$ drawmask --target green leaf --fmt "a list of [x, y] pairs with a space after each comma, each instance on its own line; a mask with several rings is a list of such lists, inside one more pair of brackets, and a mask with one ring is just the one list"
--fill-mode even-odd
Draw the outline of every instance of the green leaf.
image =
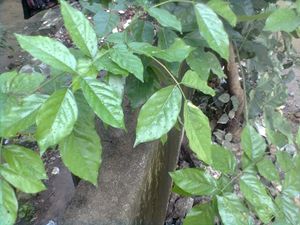
[[15, 193], [13, 189], [8, 183], [3, 180], [0, 180], [0, 211], [1, 225], [14, 225], [17, 217], [18, 205], [18, 201], [16, 197]]
[[46, 100], [48, 96], [46, 95], [36, 94], [34, 94], [24, 98], [20, 103], [17, 103], [11, 106], [6, 113], [6, 117], [1, 117], [0, 122], [1, 120], [0, 127], [0, 132], [1, 136], [8, 137], [14, 136], [18, 132], [22, 131], [26, 129], [35, 123], [35, 119], [37, 114], [37, 112], [40, 107]]
[[206, 204], [201, 204], [194, 207], [189, 211], [184, 220], [184, 221], [183, 225], [214, 225], [215, 213], [213, 207], [208, 203], [204, 203]]
[[92, 26], [88, 20], [83, 14], [83, 13], [76, 9], [72, 7], [66, 2], [63, 0], [60, 1], [61, 9], [61, 13], [63, 17], [64, 21], [64, 25], [68, 31], [73, 41], [77, 46], [84, 54], [93, 58], [97, 53], [98, 46], [97, 45], [97, 39], [96, 34]]
[[187, 169], [183, 169], [175, 171], [176, 172], [171, 172], [170, 175], [177, 186], [184, 191], [193, 195], [210, 195], [214, 194], [217, 189], [217, 184], [215, 179], [211, 176], [202, 170], [194, 168], [185, 168]]
[[115, 45], [113, 49], [111, 49], [111, 59], [116, 63], [122, 68], [128, 71], [134, 75], [136, 77], [143, 82], [143, 76], [144, 68], [141, 59], [135, 55], [130, 52], [125, 45], [119, 44], [120, 45]]
[[105, 123], [117, 128], [125, 128], [124, 121], [124, 117], [122, 108], [121, 103], [122, 105], [122, 98], [108, 85], [96, 79], [87, 77], [81, 79], [81, 87], [85, 98], [90, 106], [94, 111], [99, 118]]
[[206, 94], [214, 96], [215, 95], [215, 91], [210, 87], [207, 85], [207, 81], [201, 79], [197, 73], [191, 70], [188, 70], [185, 74], [181, 82], [183, 84], [188, 87], [196, 89]]
[[259, 160], [264, 154], [267, 146], [263, 137], [259, 135], [255, 129], [251, 126], [248, 123], [244, 128], [241, 135], [241, 144], [244, 151], [249, 158], [254, 161]]
[[59, 42], [55, 40], [51, 39], [47, 37], [37, 36], [30, 36], [20, 35], [16, 34], [17, 39], [21, 47], [28, 52], [33, 56], [38, 59], [47, 64], [59, 70], [71, 73], [75, 73], [77, 63], [75, 57], [70, 53], [69, 49]]
[[4, 93], [5, 94], [9, 93], [13, 91], [11, 87], [11, 85], [13, 81], [18, 74], [17, 71], [10, 71], [8, 72], [7, 72], [0, 74], [0, 93]]
[[103, 70], [105, 70], [112, 73], [116, 75], [121, 75], [126, 76], [128, 75], [128, 71], [127, 70], [122, 68], [116, 63], [112, 60], [110, 56], [109, 51], [100, 51], [97, 55], [95, 60], [94, 63], [94, 64], [98, 71]]
[[221, 146], [213, 144], [211, 147], [212, 164], [211, 164], [213, 168], [221, 172], [226, 174], [230, 174], [234, 173], [236, 165], [236, 160], [233, 154], [230, 150], [226, 149]]
[[138, 144], [158, 139], [168, 132], [174, 126], [176, 122], [181, 109], [181, 104], [182, 98], [180, 90], [177, 86], [170, 86], [163, 88], [153, 94], [143, 106], [140, 111], [138, 117], [136, 132], [136, 138], [134, 146], [138, 145]]
[[110, 33], [113, 29], [117, 27], [120, 21], [120, 17], [117, 15], [111, 12], [108, 12], [100, 8], [96, 14], [93, 18], [95, 22], [95, 29], [97, 34], [101, 37], [103, 37]]
[[187, 62], [191, 69], [195, 71], [202, 80], [208, 80], [211, 71], [215, 74], [220, 78], [226, 77], [223, 71], [219, 61], [215, 55], [213, 53], [209, 52], [205, 52], [201, 49], [198, 48], [191, 53], [187, 59]]
[[34, 177], [30, 176], [25, 176], [22, 172], [13, 170], [13, 169], [8, 166], [8, 164], [2, 164], [0, 167], [0, 172], [1, 176], [13, 186], [22, 191], [26, 193], [36, 193], [45, 190], [46, 188], [42, 182]]
[[300, 17], [296, 14], [295, 10], [287, 8], [280, 8], [276, 10], [267, 18], [264, 30], [274, 32], [280, 31], [291, 32], [298, 28], [300, 24]]
[[300, 128], [299, 126], [295, 139], [294, 143], [295, 142], [299, 150], [300, 148]]
[[235, 27], [237, 22], [237, 18], [236, 16], [230, 7], [230, 3], [226, 1], [220, 0], [211, 0], [206, 4], [212, 9], [219, 15], [228, 21], [231, 26]]
[[276, 154], [276, 160], [279, 165], [281, 170], [284, 172], [286, 172], [292, 169], [294, 166], [292, 159], [292, 158], [288, 152], [281, 151], [277, 151]]
[[271, 181], [275, 181], [280, 182], [280, 179], [279, 174], [275, 166], [271, 160], [265, 157], [265, 158], [261, 160], [261, 161], [257, 163], [257, 167], [260, 174], [268, 180]]
[[52, 94], [47, 100], [41, 107], [38, 112], [36, 119], [37, 128], [36, 135], [37, 140], [42, 154], [48, 147], [56, 144], [60, 141], [65, 137], [70, 134], [77, 119], [78, 111], [75, 99], [73, 93], [68, 89], [60, 89]]
[[209, 164], [213, 163], [212, 162], [211, 149], [211, 130], [208, 119], [199, 108], [192, 104], [191, 102], [187, 101], [184, 105], [184, 126], [191, 150], [196, 153], [199, 159]]
[[233, 193], [226, 193], [222, 196], [217, 196], [218, 207], [219, 213], [224, 224], [225, 225], [251, 225], [249, 224], [254, 225], [254, 221], [252, 219], [249, 214], [249, 211], [238, 197]]
[[3, 156], [5, 160], [8, 164], [10, 168], [23, 174], [29, 177], [33, 177], [37, 179], [47, 179], [47, 177], [45, 169], [42, 161], [38, 154], [31, 150], [21, 146], [13, 145], [9, 145], [4, 148]]
[[97, 185], [98, 172], [101, 162], [101, 155], [102, 149], [99, 137], [95, 129], [95, 116], [93, 111], [89, 107], [82, 94], [80, 92], [75, 95], [79, 110], [78, 119], [74, 126], [72, 133], [63, 140], [60, 144], [60, 152], [62, 159], [64, 163], [72, 173], [81, 178], [85, 180], [89, 181], [95, 185]]
[[198, 2], [195, 6], [195, 10], [197, 22], [202, 36], [203, 36], [208, 43], [211, 48], [220, 54], [221, 57], [227, 60], [228, 60], [229, 56], [229, 39], [227, 34], [225, 30], [224, 29], [222, 21], [217, 16], [214, 11], [204, 4]]
[[267, 193], [264, 186], [256, 176], [257, 175], [249, 174], [245, 174], [241, 177], [240, 182], [240, 189], [243, 194], [245, 197], [250, 203], [254, 208], [259, 218], [265, 223], [269, 223], [273, 216], [276, 210], [273, 202], [272, 199]]
[[173, 15], [169, 12], [167, 10], [154, 7], [152, 7], [148, 9], [148, 11], [149, 15], [155, 18], [162, 26], [166, 27], [170, 27], [175, 29], [179, 31], [180, 32], [182, 31], [181, 22]]

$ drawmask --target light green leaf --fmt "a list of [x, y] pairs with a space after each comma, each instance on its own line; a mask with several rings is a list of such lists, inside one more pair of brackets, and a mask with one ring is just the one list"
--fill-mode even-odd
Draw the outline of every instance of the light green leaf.
[[197, 73], [191, 70], [188, 70], [185, 74], [181, 82], [183, 84], [188, 87], [196, 89], [206, 94], [214, 96], [215, 95], [215, 91], [210, 87], [207, 85], [207, 81], [201, 79]]
[[1, 136], [8, 137], [14, 136], [18, 132], [22, 131], [26, 129], [35, 123], [35, 120], [37, 112], [40, 107], [46, 100], [48, 96], [46, 95], [36, 94], [34, 94], [24, 98], [20, 103], [17, 103], [11, 106], [6, 113], [6, 116], [1, 117], [0, 122], [1, 120], [0, 127], [0, 132]]
[[264, 30], [274, 32], [280, 31], [291, 32], [298, 28], [300, 24], [300, 17], [296, 14], [295, 10], [287, 8], [280, 8], [276, 10], [267, 18]]
[[128, 75], [128, 71], [125, 69], [121, 68], [118, 64], [113, 61], [112, 60], [110, 56], [109, 51], [100, 51], [97, 55], [95, 60], [94, 63], [94, 64], [98, 71], [103, 70], [105, 70], [112, 73], [116, 75], [121, 75], [126, 76]]
[[241, 177], [240, 182], [240, 189], [243, 194], [247, 200], [248, 201], [250, 202], [257, 214], [260, 219], [265, 223], [269, 223], [273, 216], [276, 210], [273, 202], [272, 199], [267, 193], [264, 186], [261, 182], [256, 176], [257, 175], [249, 174], [245, 174]]
[[241, 144], [243, 149], [246, 154], [251, 160], [255, 161], [261, 158], [264, 154], [267, 146], [263, 137], [259, 135], [255, 129], [251, 126], [248, 123], [244, 128], [241, 135]]
[[294, 166], [292, 159], [292, 158], [288, 152], [281, 151], [277, 151], [276, 154], [276, 160], [279, 165], [281, 170], [284, 172], [286, 172], [293, 168]]
[[257, 163], [257, 167], [260, 174], [265, 178], [270, 181], [275, 181], [280, 182], [280, 179], [279, 174], [275, 166], [271, 160], [265, 157], [265, 158], [261, 160], [261, 161]]
[[75, 73], [77, 63], [75, 57], [70, 53], [69, 49], [59, 42], [55, 40], [51, 39], [47, 37], [37, 36], [30, 36], [20, 35], [16, 34], [17, 39], [21, 47], [28, 52], [33, 56], [38, 59], [47, 64], [59, 70], [71, 73]]
[[18, 205], [18, 201], [16, 197], [15, 193], [13, 189], [8, 183], [3, 180], [0, 180], [0, 217], [1, 225], [14, 225], [17, 217]]
[[211, 0], [206, 4], [212, 9], [219, 15], [228, 21], [231, 26], [235, 27], [237, 22], [237, 18], [236, 16], [230, 7], [230, 3], [226, 1], [222, 0]]
[[137, 123], [136, 134], [135, 146], [141, 143], [152, 141], [158, 139], [168, 132], [175, 124], [177, 120], [179, 113], [181, 109], [181, 104], [182, 98], [180, 90], [177, 86], [170, 86], [163, 88], [153, 94], [143, 106], [140, 110]]
[[208, 43], [211, 48], [220, 54], [221, 57], [227, 60], [228, 60], [229, 54], [229, 39], [227, 34], [225, 30], [224, 29], [222, 21], [217, 16], [214, 11], [204, 4], [198, 2], [195, 6], [195, 12], [197, 21], [201, 34], [205, 39]]
[[108, 34], [115, 28], [117, 27], [120, 21], [120, 17], [112, 12], [108, 12], [100, 8], [99, 8], [97, 13], [96, 14], [93, 18], [95, 22], [95, 29], [97, 34], [101, 37], [103, 37]]
[[200, 76], [202, 80], [208, 80], [211, 71], [215, 74], [220, 78], [226, 77], [225, 76], [224, 71], [223, 71], [219, 61], [215, 55], [213, 53], [209, 52], [205, 52], [201, 49], [198, 48], [191, 53], [187, 59], [188, 64], [191, 68], [193, 70]]
[[47, 179], [47, 177], [45, 169], [42, 161], [38, 154], [31, 150], [21, 146], [13, 145], [7, 145], [9, 146], [5, 146], [3, 153], [3, 157], [11, 169], [12, 169], [24, 175], [29, 177], [33, 177], [37, 179]]
[[101, 155], [102, 149], [99, 137], [95, 129], [95, 114], [89, 107], [81, 92], [77, 92], [75, 96], [79, 111], [78, 119], [74, 126], [72, 133], [63, 140], [60, 144], [60, 152], [62, 159], [64, 163], [72, 173], [81, 178], [85, 180], [89, 181], [95, 185], [97, 185], [98, 172], [101, 162]]
[[169, 12], [167, 10], [154, 7], [151, 7], [148, 11], [149, 15], [155, 18], [162, 26], [166, 27], [170, 27], [175, 29], [179, 31], [180, 32], [182, 31], [181, 22], [173, 15]]
[[128, 71], [134, 75], [136, 77], [143, 82], [143, 76], [144, 68], [141, 59], [135, 55], [130, 52], [125, 45], [119, 44], [120, 45], [115, 45], [113, 49], [111, 49], [111, 59], [116, 63], [122, 68]]
[[191, 102], [187, 101], [184, 105], [184, 126], [191, 150], [196, 153], [199, 159], [209, 164], [213, 163], [212, 162], [211, 149], [211, 130], [208, 119], [199, 108], [192, 104]]
[[22, 173], [18, 171], [16, 171], [9, 167], [8, 164], [2, 164], [0, 167], [0, 172], [1, 176], [13, 186], [22, 191], [26, 193], [36, 193], [45, 190], [46, 188], [42, 182], [38, 179], [35, 178], [31, 176], [26, 176]]
[[64, 25], [68, 31], [73, 41], [77, 46], [84, 54], [93, 58], [97, 53], [98, 46], [97, 45], [97, 39], [96, 34], [92, 26], [88, 20], [83, 14], [83, 13], [76, 9], [70, 6], [66, 1], [62, 0], [60, 1], [61, 9], [61, 13], [63, 17], [64, 23]]
[[178, 170], [174, 172], [169, 173], [171, 174], [170, 175], [177, 186], [184, 191], [193, 195], [212, 195], [217, 189], [217, 185], [216, 181], [213, 177], [206, 173], [202, 170], [194, 168], [187, 168], [185, 169]]
[[223, 173], [227, 174], [229, 173], [230, 174], [234, 173], [236, 165], [236, 160], [233, 154], [230, 150], [226, 149], [221, 146], [213, 144], [211, 147], [212, 164], [211, 164], [213, 168]]
[[235, 194], [231, 193], [226, 193], [222, 196], [217, 196], [218, 207], [219, 213], [224, 224], [225, 225], [254, 225], [254, 221], [252, 219], [249, 214], [249, 211], [242, 202]]
[[77, 119], [78, 111], [75, 99], [73, 93], [68, 89], [60, 89], [52, 94], [47, 100], [41, 107], [38, 112], [36, 120], [37, 127], [36, 136], [41, 152], [41, 154], [50, 146], [55, 145], [65, 137], [70, 134]]
[[300, 148], [300, 128], [299, 126], [297, 133], [295, 137], [295, 142], [299, 150]]
[[85, 98], [90, 106], [94, 111], [99, 118], [105, 123], [117, 128], [125, 128], [124, 121], [124, 117], [122, 108], [121, 103], [122, 105], [122, 98], [108, 85], [96, 79], [87, 77], [81, 79], [81, 87]]
[[18, 74], [17, 71], [11, 71], [7, 72], [0, 74], [0, 93], [2, 93], [6, 94], [12, 92], [10, 91], [14, 91], [11, 89], [11, 85], [14, 79]]
[[214, 225], [215, 213], [213, 208], [210, 203], [206, 203], [204, 204], [200, 204], [192, 208], [191, 211], [189, 211], [184, 220], [183, 225]]

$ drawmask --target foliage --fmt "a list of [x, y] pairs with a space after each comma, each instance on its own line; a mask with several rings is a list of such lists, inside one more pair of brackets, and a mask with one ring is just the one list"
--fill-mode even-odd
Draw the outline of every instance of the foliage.
[[[210, 197], [210, 201], [202, 205], [196, 205], [186, 217], [185, 225], [214, 224], [217, 218], [225, 225], [240, 224], [255, 224], [255, 216], [264, 223], [283, 224], [300, 224], [299, 196], [300, 178], [297, 172], [300, 168], [300, 158], [298, 152], [285, 152], [285, 146], [295, 143], [299, 149], [299, 135], [294, 139], [288, 124], [275, 109], [283, 103], [286, 97], [282, 72], [291, 64], [287, 61], [294, 58], [290, 47], [291, 35], [297, 35], [300, 20], [299, 3], [288, 2], [285, 6], [275, 5], [267, 1], [212, 0], [208, 1], [170, 0], [155, 4], [143, 1], [128, 2], [122, 1], [109, 2], [95, 1], [91, 4], [82, 1], [83, 9], [93, 17], [95, 26], [78, 10], [61, 0], [61, 10], [65, 26], [74, 44], [69, 48], [57, 41], [47, 37], [16, 35], [19, 45], [34, 57], [51, 66], [53, 74], [47, 79], [41, 74], [23, 74], [16, 71], [6, 72], [0, 76], [0, 134], [2, 138], [0, 174], [0, 212], [1, 224], [12, 225], [16, 219], [18, 204], [13, 187], [27, 193], [36, 193], [45, 189], [42, 180], [47, 178], [42, 161], [37, 153], [22, 146], [8, 143], [19, 134], [33, 134], [38, 144], [41, 156], [47, 149], [58, 146], [63, 161], [72, 173], [96, 185], [101, 159], [101, 141], [95, 129], [95, 114], [104, 124], [125, 130], [122, 102], [124, 91], [134, 107], [142, 106], [138, 117], [135, 145], [162, 138], [178, 123], [182, 121], [180, 113], [183, 109], [183, 125], [191, 149], [203, 163], [204, 169], [192, 168], [180, 170], [170, 173], [175, 184], [174, 191], [186, 195], [204, 195]], [[230, 102], [230, 95], [221, 95], [207, 83], [213, 79], [224, 81], [226, 70], [222, 68], [230, 57], [229, 45], [234, 46], [239, 62], [248, 95], [248, 102], [245, 115], [247, 123], [243, 130], [241, 143], [244, 153], [240, 161], [228, 148], [213, 144], [209, 120], [199, 107], [188, 100], [183, 90], [184, 86], [198, 91], [208, 98], [215, 98], [224, 103]], [[119, 10], [129, 10], [133, 8], [135, 13], [128, 27], [118, 28], [121, 32], [112, 32], [121, 19]], [[267, 137], [262, 137], [254, 127], [263, 114]], [[221, 173], [217, 179], [209, 173], [208, 166]], [[275, 156], [270, 153], [270, 145], [277, 150]], [[237, 103], [231, 98], [233, 109], [237, 110]], [[59, 80], [64, 81], [54, 88], [50, 87]], [[238, 193], [235, 186], [239, 187], [242, 194]], [[104, 70], [105, 76], [99, 76]]]

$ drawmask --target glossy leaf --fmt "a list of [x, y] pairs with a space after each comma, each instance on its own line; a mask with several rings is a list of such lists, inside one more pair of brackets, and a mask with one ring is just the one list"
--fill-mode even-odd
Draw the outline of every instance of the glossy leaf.
[[101, 162], [101, 155], [102, 149], [99, 137], [95, 129], [95, 115], [93, 111], [89, 107], [89, 106], [81, 93], [76, 93], [76, 101], [78, 105], [79, 111], [78, 119], [74, 126], [72, 133], [63, 140], [60, 144], [60, 152], [62, 159], [64, 163], [72, 173], [81, 178], [85, 180], [89, 181], [95, 185], [97, 185], [98, 172]]
[[248, 201], [250, 202], [256, 212], [258, 216], [264, 223], [269, 223], [272, 218], [275, 212], [275, 207], [271, 197], [268, 195], [263, 184], [258, 179], [255, 175], [251, 174], [245, 174], [241, 177], [240, 182], [240, 189], [243, 194], [247, 200]]
[[249, 211], [242, 202], [235, 194], [231, 193], [226, 193], [222, 196], [217, 196], [218, 207], [219, 213], [224, 224], [225, 225], [254, 225], [254, 222], [249, 215]]
[[111, 51], [111, 59], [116, 63], [122, 68], [128, 71], [134, 75], [136, 77], [143, 82], [143, 76], [144, 68], [141, 59], [128, 50], [125, 45], [116, 45]]
[[187, 169], [183, 169], [172, 172], [170, 174], [174, 183], [181, 189], [184, 191], [193, 195], [212, 195], [217, 189], [217, 185], [216, 181], [213, 177], [206, 173], [202, 170], [194, 168], [185, 168]]
[[9, 145], [4, 148], [3, 155], [3, 157], [11, 169], [20, 172], [26, 176], [31, 177], [33, 177], [37, 179], [47, 179], [47, 177], [45, 169], [42, 161], [39, 155], [33, 151], [24, 147], [16, 145]]
[[180, 90], [177, 86], [170, 86], [163, 88], [153, 94], [143, 106], [140, 110], [137, 123], [136, 134], [135, 146], [141, 143], [152, 141], [158, 139], [168, 132], [175, 124], [177, 120], [179, 113], [181, 109], [181, 104], [182, 98]]
[[11, 168], [6, 164], [2, 164], [0, 168], [0, 172], [1, 176], [13, 186], [22, 191], [26, 193], [36, 193], [45, 190], [46, 188], [42, 182], [38, 179], [35, 178], [31, 176], [26, 176], [20, 171], [16, 171]]
[[151, 7], [148, 11], [149, 15], [155, 18], [162, 26], [166, 27], [170, 27], [181, 32], [182, 28], [181, 26], [181, 22], [173, 15], [171, 13], [164, 9], [153, 7]]
[[228, 60], [229, 54], [229, 41], [228, 36], [225, 30], [224, 29], [222, 21], [220, 20], [213, 10], [204, 4], [198, 2], [195, 6], [195, 12], [197, 21], [201, 34], [205, 39], [208, 43], [211, 48], [220, 54], [221, 57], [227, 60]]
[[18, 41], [21, 47], [28, 52], [33, 56], [38, 59], [47, 64], [59, 70], [72, 73], [75, 73], [77, 63], [75, 57], [70, 53], [69, 49], [59, 42], [55, 40], [51, 39], [47, 37], [38, 36], [34, 36], [16, 35]]
[[208, 119], [199, 108], [194, 105], [190, 102], [186, 102], [184, 105], [184, 126], [191, 150], [196, 153], [199, 159], [209, 164], [213, 163], [212, 162], [211, 149], [211, 130]]
[[84, 15], [83, 13], [76, 9], [70, 6], [66, 1], [62, 0], [60, 1], [61, 9], [61, 13], [63, 17], [64, 21], [64, 25], [68, 31], [73, 41], [77, 46], [84, 54], [88, 56], [93, 57], [96, 55], [98, 47], [97, 46], [97, 39], [96, 34], [92, 26], [88, 20]]
[[214, 225], [215, 213], [213, 207], [208, 203], [204, 203], [206, 204], [201, 204], [194, 207], [188, 212], [184, 220], [184, 221], [183, 225]]
[[295, 30], [296, 28], [300, 26], [300, 16], [296, 14], [295, 10], [287, 8], [281, 8], [277, 9], [267, 18], [264, 30], [274, 32], [280, 31], [291, 32]]
[[234, 27], [235, 26], [237, 22], [237, 18], [236, 16], [230, 7], [230, 3], [226, 1], [222, 0], [211, 0], [206, 4], [212, 9], [219, 15], [228, 21], [230, 25]]
[[223, 173], [227, 174], [229, 173], [230, 174], [234, 173], [236, 165], [236, 160], [233, 154], [230, 150], [226, 149], [221, 146], [213, 144], [211, 147], [212, 164], [211, 164], [213, 168]]
[[271, 160], [267, 158], [264, 158], [264, 159], [257, 163], [257, 167], [260, 174], [268, 180], [271, 181], [275, 181], [279, 182], [280, 180], [279, 174], [275, 166]]
[[11, 92], [12, 91], [13, 91], [11, 87], [11, 85], [15, 77], [18, 76], [18, 72], [16, 71], [10, 71], [8, 72], [7, 72], [0, 74], [0, 93], [4, 93], [6, 94]]
[[188, 87], [196, 89], [206, 94], [214, 96], [215, 95], [215, 91], [210, 87], [207, 85], [207, 81], [203, 80], [199, 77], [197, 73], [191, 70], [188, 70], [185, 74], [181, 82], [183, 84]]
[[120, 19], [118, 15], [113, 13], [114, 12], [108, 12], [100, 8], [99, 8], [97, 13], [96, 14], [93, 18], [95, 22], [95, 29], [97, 34], [102, 37], [110, 33], [113, 29], [117, 27], [120, 21]]
[[60, 141], [65, 137], [70, 134], [77, 119], [78, 111], [76, 103], [74, 96], [70, 90], [66, 89], [60, 89], [52, 94], [47, 100], [41, 107], [38, 112], [36, 119], [37, 128], [36, 135], [37, 140], [42, 154], [48, 147], [56, 144]]
[[47, 95], [35, 94], [29, 96], [24, 98], [21, 102], [22, 103], [17, 103], [11, 106], [7, 112], [5, 117], [1, 118], [0, 130], [0, 134], [5, 137], [10, 137], [16, 135], [16, 133], [22, 131], [26, 129], [35, 123], [35, 119], [37, 114], [37, 112], [41, 105], [45, 102], [48, 97]]
[[122, 102], [122, 98], [108, 85], [96, 79], [87, 77], [81, 79], [81, 87], [85, 98], [90, 106], [94, 111], [99, 118], [105, 123], [117, 128], [125, 128], [123, 111], [121, 106]]
[[13, 189], [8, 183], [3, 180], [0, 180], [0, 217], [1, 225], [14, 225], [17, 217], [18, 206], [18, 202], [15, 193]]
[[254, 161], [260, 159], [264, 154], [267, 146], [266, 145], [265, 141], [261, 135], [251, 126], [250, 125], [246, 125], [243, 130], [241, 136], [241, 144], [244, 151], [249, 158]]

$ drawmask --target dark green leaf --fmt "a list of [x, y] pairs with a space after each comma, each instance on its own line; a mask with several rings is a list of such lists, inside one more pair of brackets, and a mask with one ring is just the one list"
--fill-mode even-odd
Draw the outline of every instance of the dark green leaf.
[[224, 29], [222, 21], [217, 16], [214, 11], [204, 4], [198, 2], [195, 6], [195, 10], [197, 22], [202, 36], [203, 36], [208, 43], [211, 48], [220, 54], [221, 57], [227, 60], [228, 60], [229, 54], [229, 41], [228, 36], [225, 30]]
[[183, 84], [188, 87], [196, 89], [206, 94], [214, 96], [215, 95], [215, 91], [210, 87], [207, 85], [207, 81], [206, 80], [202, 80], [197, 73], [191, 70], [188, 70], [185, 74], [181, 82]]
[[8, 164], [10, 168], [23, 174], [29, 177], [33, 177], [37, 179], [47, 179], [47, 177], [45, 169], [42, 161], [38, 154], [31, 150], [21, 146], [13, 145], [9, 145], [4, 148], [3, 157]]
[[28, 52], [33, 56], [45, 63], [50, 65], [53, 67], [62, 71], [73, 73], [76, 71], [76, 67], [77, 63], [75, 57], [70, 53], [69, 49], [59, 42], [55, 40], [51, 39], [47, 37], [37, 36], [32, 36], [16, 35], [18, 41], [21, 47]]
[[210, 165], [212, 163], [211, 148], [211, 130], [208, 119], [199, 108], [192, 104], [191, 102], [187, 101], [184, 105], [184, 126], [188, 140], [189, 140], [189, 144], [193, 152], [195, 152], [200, 160], [202, 160]]
[[245, 174], [241, 177], [240, 182], [240, 189], [243, 194], [247, 200], [248, 201], [250, 202], [257, 214], [260, 219], [265, 223], [269, 223], [273, 216], [276, 210], [275, 211], [275, 206], [272, 200], [272, 199], [267, 193], [264, 186], [261, 182], [255, 175], [251, 174]]
[[276, 10], [267, 18], [264, 30], [273, 32], [282, 31], [291, 32], [295, 30], [300, 24], [300, 17], [296, 14], [295, 10], [287, 8], [280, 8]]
[[182, 98], [180, 90], [177, 86], [169, 86], [159, 90], [150, 97], [148, 101], [144, 104], [139, 113], [136, 131], [136, 135], [135, 146], [141, 143], [152, 141], [158, 139], [168, 132], [175, 124], [177, 120], [179, 113], [181, 109], [181, 104]]
[[210, 203], [204, 203], [206, 204], [201, 204], [194, 207], [191, 210], [185, 217], [183, 225], [214, 225], [215, 213], [213, 208]]
[[257, 167], [260, 174], [268, 180], [271, 181], [275, 181], [280, 182], [280, 179], [279, 174], [275, 166], [271, 160], [265, 157], [264, 159], [257, 163]]
[[104, 10], [100, 8], [99, 10], [93, 18], [94, 18], [95, 24], [95, 29], [97, 34], [102, 37], [108, 34], [115, 28], [116, 28], [119, 23], [120, 19], [119, 16], [111, 12], [104, 11]]
[[0, 180], [0, 211], [1, 225], [14, 225], [17, 217], [18, 205], [18, 201], [16, 197], [15, 193], [13, 189], [8, 183], [3, 180]]
[[154, 7], [150, 7], [152, 8], [148, 9], [148, 13], [158, 21], [162, 26], [166, 27], [170, 27], [175, 29], [181, 32], [182, 29], [180, 21], [173, 15], [169, 12], [167, 10]]
[[188, 169], [183, 169], [172, 172], [170, 174], [175, 184], [184, 191], [191, 194], [196, 195], [212, 195], [217, 189], [217, 185], [216, 181], [213, 177], [206, 173], [202, 170], [194, 168], [186, 168]]
[[38, 112], [36, 119], [37, 128], [36, 135], [37, 140], [42, 154], [48, 147], [56, 144], [60, 141], [65, 137], [70, 134], [77, 119], [78, 111], [75, 99], [72, 92], [67, 89], [60, 89], [52, 94], [47, 100], [41, 107]]
[[122, 98], [108, 85], [96, 79], [87, 77], [81, 79], [81, 87], [86, 100], [90, 106], [94, 111], [99, 118], [105, 122], [105, 123], [117, 128], [125, 128], [123, 111], [121, 106], [122, 102]]
[[83, 14], [83, 13], [70, 6], [68, 3], [63, 0], [60, 1], [61, 9], [61, 13], [63, 17], [64, 21], [64, 25], [67, 29], [72, 39], [77, 46], [84, 54], [88, 56], [93, 57], [96, 55], [98, 47], [97, 46], [97, 39], [96, 34], [93, 28], [88, 20]]
[[250, 125], [246, 125], [243, 130], [241, 136], [241, 143], [242, 147], [246, 154], [250, 159], [255, 161], [261, 158], [264, 154], [267, 146], [263, 137], [259, 135], [255, 129], [251, 126]]
[[79, 110], [78, 119], [74, 126], [72, 133], [63, 140], [60, 144], [60, 152], [62, 159], [64, 163], [69, 169], [72, 173], [81, 178], [85, 180], [89, 181], [95, 185], [97, 185], [98, 172], [101, 162], [101, 155], [102, 149], [99, 137], [95, 129], [95, 116], [93, 112], [89, 107], [81, 93], [80, 92], [75, 95]]
[[217, 196], [218, 206], [219, 213], [224, 224], [225, 225], [254, 225], [254, 221], [252, 219], [249, 214], [249, 211], [242, 202], [235, 194], [231, 193], [226, 193], [222, 196]]

